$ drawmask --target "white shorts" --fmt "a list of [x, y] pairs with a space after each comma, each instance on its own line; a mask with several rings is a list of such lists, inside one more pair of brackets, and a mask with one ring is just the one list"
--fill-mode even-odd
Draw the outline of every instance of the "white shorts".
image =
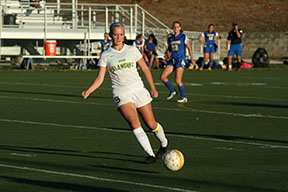
[[119, 109], [120, 106], [127, 103], [131, 102], [135, 104], [137, 109], [151, 102], [152, 100], [152, 99], [149, 92], [146, 88], [143, 87], [130, 92], [128, 92], [121, 94], [116, 95], [113, 97], [113, 101], [116, 108]]

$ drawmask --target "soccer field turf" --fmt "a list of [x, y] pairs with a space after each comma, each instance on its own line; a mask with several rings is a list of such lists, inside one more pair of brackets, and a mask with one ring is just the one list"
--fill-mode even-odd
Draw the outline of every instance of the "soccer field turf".
[[[145, 154], [135, 140], [127, 124], [113, 106], [109, 75], [107, 73], [103, 85], [86, 100], [81, 99], [81, 92], [87, 88], [95, 78], [97, 71], [0, 71], [0, 132], [0, 192], [9, 192], [22, 191], [26, 192], [37, 191], [53, 192], [57, 191], [79, 191], [83, 192], [98, 191], [158, 191], [241, 192], [283, 192], [288, 190], [288, 100], [287, 69], [280, 70], [252, 70], [236, 72], [218, 71], [207, 72], [190, 71], [184, 72], [184, 82], [189, 102], [185, 104], [177, 104], [176, 99], [166, 102], [168, 92], [159, 79], [161, 70], [152, 71], [156, 86], [159, 92], [159, 97], [153, 101], [153, 110], [157, 120], [162, 124], [169, 140], [169, 149], [176, 148], [183, 152], [185, 159], [184, 168], [177, 172], [168, 171], [158, 159], [156, 164], [147, 165], [140, 163], [145, 159]], [[159, 146], [157, 139], [143, 125], [149, 136], [153, 149], [157, 150]]]

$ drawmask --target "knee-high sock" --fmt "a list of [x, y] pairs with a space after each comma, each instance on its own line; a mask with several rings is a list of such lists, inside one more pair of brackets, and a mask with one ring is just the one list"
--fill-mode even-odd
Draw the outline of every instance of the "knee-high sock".
[[179, 87], [179, 89], [181, 97], [186, 97], [184, 85], [183, 85]]
[[165, 85], [169, 90], [171, 92], [175, 91], [175, 90], [171, 82], [169, 80], [163, 84], [165, 84]]
[[157, 122], [157, 127], [154, 131], [153, 129], [152, 131], [157, 138], [160, 142], [162, 147], [167, 147], [168, 145], [168, 141], [165, 135], [163, 127], [158, 123]]
[[213, 64], [213, 62], [215, 61], [211, 60], [209, 62], [209, 68], [212, 68]]
[[145, 152], [150, 156], [155, 156], [153, 151], [149, 140], [147, 135], [143, 129], [144, 128], [140, 127], [132, 131], [137, 141]]
[[204, 66], [206, 62], [207, 61], [203, 59], [202, 63], [201, 64], [201, 68], [204, 68]]

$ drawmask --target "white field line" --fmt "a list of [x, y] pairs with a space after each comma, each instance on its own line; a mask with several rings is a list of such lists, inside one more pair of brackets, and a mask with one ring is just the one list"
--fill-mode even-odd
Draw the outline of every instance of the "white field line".
[[[221, 115], [234, 116], [238, 116], [248, 118], [263, 118], [278, 119], [282, 119], [287, 120], [288, 118], [288, 117], [282, 116], [263, 115], [261, 114], [246, 114], [236, 113], [226, 112], [216, 111], [212, 111], [197, 109], [187, 107], [179, 106], [182, 108], [167, 108], [157, 107], [153, 107], [153, 109], [161, 110], [176, 111], [188, 112], [190, 111], [203, 113], [207, 113]], [[46, 99], [40, 98], [20, 97], [4, 96], [0, 96], [0, 98], [9, 99], [14, 99], [29, 100], [36, 101], [53, 102], [60, 103], [79, 104], [99, 105], [104, 106], [112, 106], [112, 104], [103, 103], [85, 102], [72, 101], [62, 100]]]
[[[204, 110], [191, 108], [189, 107], [185, 107], [184, 105], [180, 105], [181, 108], [169, 108], [157, 107], [153, 107], [153, 109], [160, 110], [172, 111], [193, 112], [205, 113], [221, 115], [232, 116], [236, 116], [248, 118], [262, 118], [277, 119], [281, 119], [288, 120], [288, 117], [282, 116], [263, 115], [258, 113], [259, 114], [245, 114], [228, 112], [214, 111]], [[46, 102], [64, 103], [75, 104], [79, 104], [107, 106], [111, 106], [114, 104], [103, 103], [99, 103], [83, 101], [84, 102], [76, 101], [59, 100], [51, 99], [36, 98], [28, 97], [23, 97], [5, 96], [0, 96], [0, 98], [5, 99], [25, 100], [39, 101]]]
[[[25, 121], [21, 120], [5, 119], [0, 119], [0, 122], [16, 123], [25, 124], [37, 125], [46, 126], [63, 127], [68, 128], [85, 129], [92, 130], [105, 131], [116, 132], [127, 133], [131, 134], [131, 131], [127, 129], [128, 130], [123, 130], [101, 127], [94, 127], [88, 126], [74, 125], [62, 124], [43, 122]], [[250, 145], [257, 146], [263, 148], [279, 148], [288, 149], [288, 145], [278, 145], [259, 143], [239, 141], [234, 141], [221, 139], [213, 138], [201, 137], [197, 136], [173, 134], [166, 133], [167, 136], [174, 137], [189, 139], [202, 140], [207, 141], [211, 141], [227, 143], [233, 143], [237, 144]], [[148, 132], [148, 134], [153, 134], [149, 132]]]
[[[196, 83], [185, 82], [184, 85], [189, 86], [198, 86], [213, 85], [217, 86], [222, 85], [234, 85], [243, 87], [244, 86], [256, 86], [265, 88], [282, 89], [288, 89], [288, 87], [278, 86], [269, 86], [265, 83], [259, 83], [255, 82], [247, 83], [236, 83], [218, 82], [211, 82], [206, 84]], [[46, 84], [25, 83], [21, 82], [10, 82], [0, 81], [0, 84], [23, 85], [30, 86], [53, 87], [66, 88], [78, 88], [85, 89], [88, 87], [86, 86], [82, 86], [64, 85]], [[153, 83], [158, 86], [163, 86], [165, 85], [161, 82], [157, 82], [157, 81]], [[111, 90], [111, 88], [100, 88], [103, 89], [107, 89]], [[175, 87], [176, 85], [176, 83], [172, 83]]]
[[0, 167], [8, 168], [13, 169], [18, 169], [33, 172], [37, 172], [49, 174], [65, 176], [71, 177], [75, 177], [100, 181], [114, 183], [118, 183], [123, 184], [140, 186], [145, 187], [158, 189], [162, 189], [172, 191], [192, 192], [196, 192], [197, 191], [188, 190], [184, 189], [158, 185], [144, 183], [140, 183], [136, 182], [123, 180], [113, 179], [106, 178], [93, 176], [77, 174], [75, 173], [71, 173], [56, 171], [49, 170], [43, 169], [34, 168], [30, 167], [18, 166], [4, 164], [0, 164]]
[[[21, 82], [8, 82], [0, 81], [0, 84], [22, 85], [30, 86], [47, 87], [69, 88], [75, 89], [74, 88], [80, 89], [84, 89], [83, 90], [88, 88], [88, 86], [80, 86], [64, 85], [46, 84], [25, 83]], [[230, 98], [241, 99], [241, 98], [248, 99], [256, 99], [267, 100], [284, 101], [288, 101], [288, 99], [272, 98], [255, 97], [245, 96], [237, 96], [219, 95], [202, 94], [192, 93], [186, 93], [186, 95], [197, 96], [216, 97]], [[189, 85], [194, 86], [202, 86], [202, 84], [191, 83], [187, 83], [188, 87]], [[111, 92], [111, 88], [107, 88], [101, 87], [97, 89], [106, 90], [110, 90]], [[158, 82], [154, 84], [156, 85], [160, 85], [163, 86], [163, 83]], [[159, 91], [159, 93], [168, 94], [168, 91], [165, 92]], [[285, 87], [281, 87], [279, 88], [288, 89]], [[216, 83], [224, 83], [222, 82], [213, 82]], [[79, 94], [80, 96], [80, 93]]]

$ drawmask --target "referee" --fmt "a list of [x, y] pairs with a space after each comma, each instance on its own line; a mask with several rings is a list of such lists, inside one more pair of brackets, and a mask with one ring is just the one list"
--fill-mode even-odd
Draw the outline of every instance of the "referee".
[[242, 39], [241, 41], [243, 31], [240, 28], [239, 30], [238, 24], [237, 22], [233, 22], [233, 28], [228, 34], [226, 45], [226, 49], [227, 51], [230, 43], [230, 48], [228, 54], [228, 70], [231, 71], [232, 69], [232, 58], [236, 53], [238, 63], [241, 63], [242, 51], [242, 44], [241, 46], [242, 41]]

